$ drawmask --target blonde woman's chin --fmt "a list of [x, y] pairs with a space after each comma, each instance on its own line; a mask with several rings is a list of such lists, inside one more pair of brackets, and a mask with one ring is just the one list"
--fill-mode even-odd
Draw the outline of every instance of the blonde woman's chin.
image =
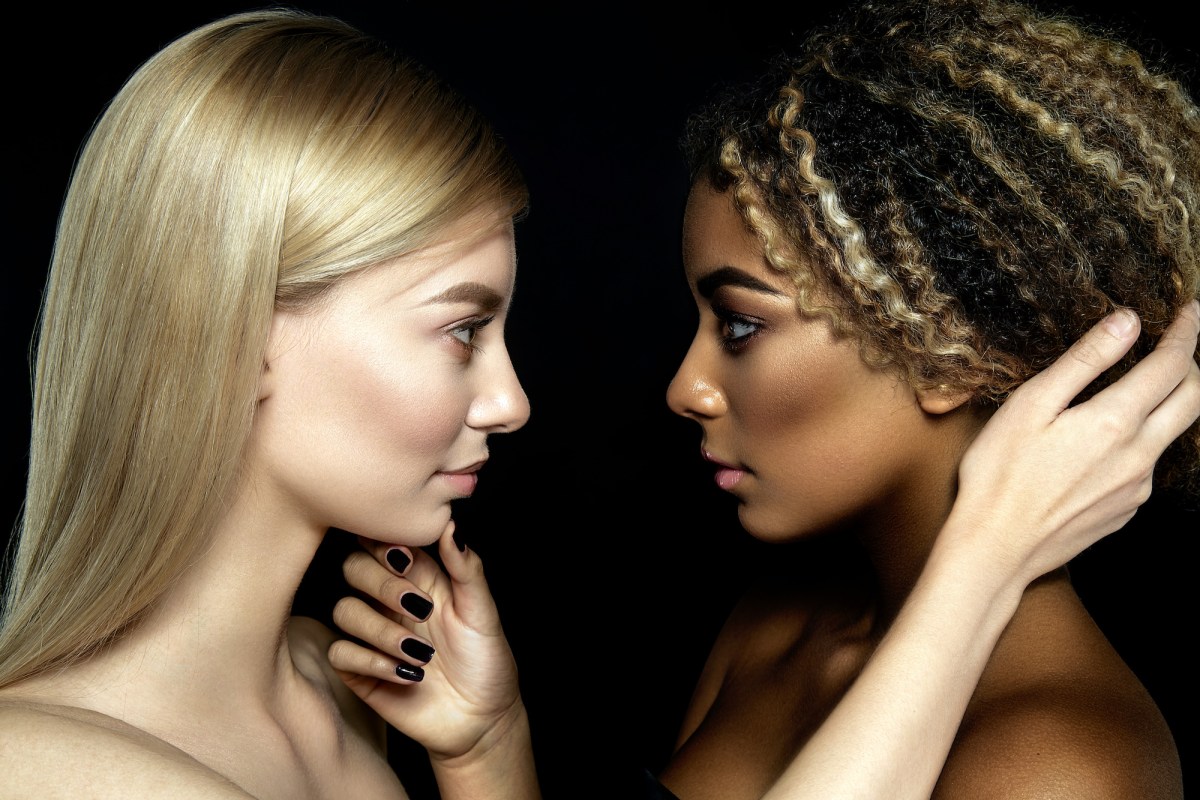
[[450, 504], [446, 503], [443, 507], [425, 515], [419, 519], [414, 515], [407, 515], [403, 518], [390, 523], [370, 524], [358, 524], [351, 527], [333, 526], [333, 529], [344, 530], [354, 535], [392, 545], [401, 545], [411, 547], [422, 547], [434, 544], [444, 535], [452, 531], [454, 526]]

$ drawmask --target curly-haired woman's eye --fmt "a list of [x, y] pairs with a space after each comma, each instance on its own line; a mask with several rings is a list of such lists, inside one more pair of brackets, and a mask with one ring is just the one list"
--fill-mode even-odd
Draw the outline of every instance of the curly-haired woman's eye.
[[761, 322], [724, 308], [714, 307], [714, 312], [719, 322], [719, 335], [722, 348], [729, 352], [734, 353], [741, 351], [761, 332], [763, 326]]

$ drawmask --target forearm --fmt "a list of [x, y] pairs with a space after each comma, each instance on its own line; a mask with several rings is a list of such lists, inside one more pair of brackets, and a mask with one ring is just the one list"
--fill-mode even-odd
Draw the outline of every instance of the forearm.
[[540, 800], [541, 794], [536, 773], [528, 717], [523, 703], [518, 702], [504, 724], [499, 726], [467, 754], [446, 759], [431, 753], [431, 761], [442, 800]]
[[1002, 576], [985, 549], [969, 543], [955, 527], [964, 524], [951, 517], [907, 602], [854, 685], [763, 800], [848, 799], [929, 800], [968, 703], [997, 641], [1015, 611], [1027, 582], [1023, 577]]
[[1053, 365], [1024, 384], [1006, 401], [971, 445], [960, 466], [959, 491], [954, 508], [909, 599], [853, 687], [765, 797], [769, 800], [850, 798], [900, 800], [930, 797], [975, 687], [1026, 586], [1037, 577], [1064, 564], [1096, 540], [1122, 526], [1146, 498], [1155, 461], [1170, 442], [1196, 420], [1200, 407], [1200, 374], [1194, 362], [1200, 308], [1194, 301], [1181, 313], [1153, 351], [1120, 380], [1083, 403], [1071, 405], [1079, 391], [1120, 358], [1137, 338], [1137, 319], [1113, 315], [1094, 328]]

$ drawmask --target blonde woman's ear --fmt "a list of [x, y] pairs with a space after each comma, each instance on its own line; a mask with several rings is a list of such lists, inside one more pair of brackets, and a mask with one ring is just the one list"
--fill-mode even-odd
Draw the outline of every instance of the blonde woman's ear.
[[934, 387], [916, 390], [916, 394], [919, 405], [926, 414], [945, 414], [958, 408], [970, 400], [972, 395], [970, 391], [962, 390], [955, 391], [945, 384]]
[[264, 359], [258, 383], [257, 400], [261, 402], [270, 397], [270, 363], [268, 359]]
[[275, 376], [272, 375], [271, 365], [284, 351], [284, 341], [290, 330], [289, 320], [290, 314], [276, 310], [272, 316], [271, 328], [266, 345], [259, 377], [257, 398], [259, 402], [266, 400], [273, 392]]

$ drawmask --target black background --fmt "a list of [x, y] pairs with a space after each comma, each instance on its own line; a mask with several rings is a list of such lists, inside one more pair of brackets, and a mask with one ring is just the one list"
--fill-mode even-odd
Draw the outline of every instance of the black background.
[[[304, 9], [339, 16], [434, 68], [486, 112], [509, 143], [531, 186], [531, 214], [518, 228], [518, 285], [510, 327], [510, 350], [534, 409], [529, 425], [513, 437], [496, 437], [477, 495], [456, 510], [460, 530], [484, 559], [521, 671], [545, 793], [550, 797], [610, 797], [643, 766], [657, 768], [664, 760], [711, 638], [759, 559], [778, 556], [739, 531], [731, 499], [718, 493], [698, 457], [698, 431], [665, 409], [664, 390], [690, 339], [695, 313], [683, 282], [679, 254], [679, 227], [687, 183], [677, 143], [686, 114], [706, 98], [715, 82], [740, 77], [833, 6], [782, 13], [769, 4], [743, 3], [712, 16], [668, 9], [652, 12], [612, 4], [536, 14], [518, 7], [334, 2], [305, 4]], [[11, 520], [19, 514], [28, 437], [29, 345], [61, 201], [77, 149], [104, 104], [142, 61], [179, 34], [217, 17], [257, 5], [207, 2], [135, 16], [106, 8], [80, 12], [49, 4], [10, 20], [10, 40], [30, 46], [33, 57], [5, 48], [9, 88], [8, 213], [10, 279], [5, 294], [4, 357], [11, 417], [3, 512]], [[1072, 574], [1092, 613], [1165, 711], [1188, 769], [1190, 722], [1184, 712], [1186, 648], [1195, 631], [1185, 616], [1193, 570], [1185, 542], [1199, 530], [1197, 515], [1155, 496], [1130, 525], [1077, 559]], [[1197, 58], [1191, 27], [1158, 2], [1129, 7], [1094, 3], [1084, 8], [1169, 54], [1194, 85]], [[337, 557], [347, 542], [333, 536], [297, 601], [303, 611], [323, 616], [338, 589]], [[394, 762], [415, 797], [430, 796], [420, 756], [398, 743]]]

